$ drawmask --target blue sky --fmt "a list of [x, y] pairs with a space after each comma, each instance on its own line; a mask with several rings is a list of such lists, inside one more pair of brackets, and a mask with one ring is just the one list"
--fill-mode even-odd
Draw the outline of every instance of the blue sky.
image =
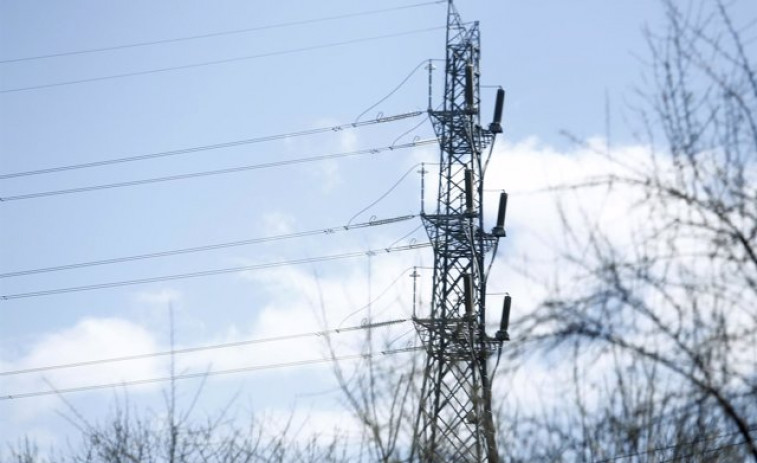
[[[239, 2], [119, 1], [24, 2], [0, 1], [0, 61], [281, 24], [380, 10], [390, 11], [230, 35], [0, 64], [0, 174], [119, 158], [349, 123], [386, 94], [424, 60], [444, 57], [444, 30], [445, 12], [444, 3], [328, 1]], [[428, 147], [196, 179], [0, 203], [0, 273], [168, 250], [343, 225], [421, 161], [435, 162], [437, 149]], [[0, 364], [2, 371], [167, 348], [169, 303], [175, 307], [177, 344], [191, 346], [318, 329], [323, 322], [332, 325], [388, 287], [378, 318], [406, 317], [411, 303], [411, 279], [398, 279], [410, 266], [431, 264], [431, 254], [424, 250], [337, 262], [0, 301]], [[482, 83], [507, 89], [504, 142], [497, 152], [498, 167], [486, 185], [523, 191], [545, 184], [545, 170], [529, 171], [528, 156], [557, 156], [575, 149], [560, 133], [564, 128], [581, 137], [604, 137], [609, 101], [612, 145], [632, 145], [634, 141], [622, 118], [642, 75], [641, 57], [647, 53], [641, 28], [661, 23], [661, 8], [655, 0], [502, 2], [463, 0], [456, 2], [464, 20], [479, 20], [482, 33]], [[0, 180], [0, 197], [225, 168], [387, 146], [423, 120], [422, 116], [401, 122], [136, 162]], [[288, 241], [0, 280], [3, 295], [328, 255], [425, 241], [417, 220], [382, 227]], [[281, 413], [305, 395], [334, 387], [327, 370], [240, 374], [208, 382], [207, 411], [239, 391], [245, 404], [257, 412]], [[0, 434], [14, 440], [25, 433], [56, 443], [66, 424], [52, 411], [61, 405], [51, 396], [31, 407], [23, 400], [0, 401]], [[323, 351], [314, 342], [188, 360], [182, 372], [316, 357]], [[363, 119], [427, 109], [427, 74], [421, 68], [391, 97], [370, 111]], [[165, 363], [153, 363], [47, 377], [58, 386], [126, 381], [165, 373]], [[359, 222], [418, 213], [419, 176], [413, 171], [387, 198], [355, 219]], [[529, 243], [522, 237], [550, 218], [516, 204], [511, 207], [513, 227], [500, 258], [503, 262]], [[266, 54], [270, 56], [178, 70], [26, 90], [17, 89]], [[38, 375], [33, 378], [2, 377], [0, 395], [48, 388]], [[92, 403], [107, 404], [113, 392], [72, 393], [71, 400], [96, 418]], [[160, 385], [131, 393], [136, 402], [158, 407]], [[396, 141], [404, 143], [433, 136], [428, 121]], [[324, 419], [337, 406], [333, 396], [310, 409]], [[495, 89], [483, 88], [484, 121], [490, 118]], [[401, 36], [301, 51], [294, 50], [408, 32]], [[430, 297], [429, 273], [420, 279], [425, 301]], [[492, 289], [529, 292], [506, 281]], [[524, 162], [509, 167], [507, 153]], [[407, 324], [396, 333], [409, 339]], [[355, 346], [345, 342], [344, 353], [355, 352]], [[575, 171], [592, 168], [574, 164]]]

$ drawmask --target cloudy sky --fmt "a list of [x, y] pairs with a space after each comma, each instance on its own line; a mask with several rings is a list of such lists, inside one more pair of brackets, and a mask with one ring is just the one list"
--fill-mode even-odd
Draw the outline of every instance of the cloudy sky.
[[[27, 434], [44, 444], [58, 444], [75, 430], [56, 412], [66, 409], [56, 394], [11, 399], [7, 396], [166, 377], [171, 369], [165, 357], [20, 373], [30, 369], [169, 350], [173, 307], [175, 348], [189, 348], [360, 325], [370, 314], [375, 321], [407, 319], [413, 307], [411, 270], [433, 263], [429, 249], [384, 251], [425, 242], [418, 218], [344, 230], [344, 226], [418, 214], [420, 206], [420, 162], [437, 162], [436, 145], [409, 146], [434, 136], [424, 114], [384, 123], [370, 123], [382, 117], [427, 110], [428, 74], [421, 63], [444, 56], [445, 3], [390, 0], [377, 2], [285, 0], [280, 2], [76, 1], [23, 2], [2, 0], [0, 4], [0, 199], [0, 423], [0, 434], [7, 443]], [[461, 0], [456, 3], [464, 19], [481, 21], [483, 121], [489, 122], [496, 85], [507, 89], [504, 134], [498, 140], [487, 179], [489, 223], [493, 222], [497, 189], [511, 192], [508, 229], [489, 287], [493, 293], [510, 291], [523, 309], [540, 294], [510, 267], [529, 258], [534, 272], [545, 271], [556, 240], [554, 198], [538, 192], [545, 187], [611, 168], [591, 149], [575, 147], [560, 131], [591, 140], [600, 152], [608, 147], [633, 159], [643, 151], [625, 120], [636, 88], [643, 85], [644, 29], [661, 23], [661, 6], [654, 0], [505, 2]], [[297, 409], [323, 424], [340, 420], [338, 397], [328, 365], [314, 365], [208, 377], [199, 413], [211, 412], [236, 396], [241, 409], [274, 419]], [[177, 355], [175, 372], [191, 374], [323, 358], [326, 352], [321, 338], [306, 337]], [[145, 408], [160, 409], [165, 382], [132, 387], [98, 389], [64, 394], [71, 404], [95, 422], [118, 396]], [[310, 232], [305, 236], [164, 256], [155, 253]], [[398, 349], [413, 343], [412, 325], [400, 322], [384, 332]], [[360, 352], [356, 336], [334, 335], [337, 356]], [[611, 222], [618, 209], [596, 197], [584, 205]], [[420, 269], [418, 300], [422, 311], [430, 298], [430, 272]], [[120, 183], [226, 170], [222, 173], [125, 186]], [[180, 401], [190, 401], [199, 381], [180, 382]], [[434, 103], [439, 102], [440, 69], [433, 72]], [[59, 268], [109, 260], [118, 262]], [[192, 278], [162, 279], [191, 274]]]

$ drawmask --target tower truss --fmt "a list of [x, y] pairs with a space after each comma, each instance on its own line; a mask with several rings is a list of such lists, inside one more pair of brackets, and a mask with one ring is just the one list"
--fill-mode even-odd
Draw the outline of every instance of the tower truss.
[[[495, 122], [486, 129], [480, 125], [479, 70], [480, 40], [478, 23], [463, 23], [451, 0], [448, 1], [444, 99], [441, 110], [428, 110], [440, 144], [440, 169], [435, 213], [423, 213], [421, 217], [434, 251], [433, 295], [428, 317], [414, 317], [414, 322], [426, 352], [426, 360], [418, 414], [416, 418], [412, 458], [425, 462], [494, 462], [498, 460], [491, 404], [491, 391], [487, 368], [487, 360], [499, 340], [487, 337], [485, 330], [486, 257], [504, 231], [485, 232], [483, 226], [483, 180], [485, 163], [481, 155], [500, 130], [495, 109]], [[501, 101], [499, 93], [497, 105], [501, 114]]]

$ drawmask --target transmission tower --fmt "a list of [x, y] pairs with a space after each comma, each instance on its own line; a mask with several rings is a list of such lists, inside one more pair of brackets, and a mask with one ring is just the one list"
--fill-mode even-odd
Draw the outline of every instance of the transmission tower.
[[480, 41], [478, 23], [463, 24], [453, 2], [448, 0], [444, 100], [441, 110], [429, 109], [429, 115], [440, 143], [441, 153], [438, 195], [435, 214], [422, 211], [421, 217], [434, 250], [433, 296], [428, 317], [414, 316], [414, 322], [426, 352], [426, 361], [418, 414], [416, 418], [411, 460], [427, 462], [497, 462], [498, 458], [492, 412], [490, 379], [487, 370], [487, 360], [499, 345], [507, 338], [510, 298], [505, 298], [500, 329], [494, 337], [487, 336], [485, 329], [486, 255], [496, 248], [499, 238], [505, 235], [504, 222], [507, 194], [502, 192], [497, 224], [490, 233], [483, 230], [483, 179], [488, 161], [484, 152], [501, 130], [501, 116], [504, 99], [502, 88], [497, 93], [494, 120], [486, 129], [480, 125], [479, 71]]

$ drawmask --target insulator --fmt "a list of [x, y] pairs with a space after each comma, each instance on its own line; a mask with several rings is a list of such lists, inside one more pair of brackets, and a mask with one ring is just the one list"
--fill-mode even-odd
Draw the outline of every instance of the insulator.
[[474, 90], [474, 68], [472, 64], [468, 64], [466, 67], [465, 97], [466, 101], [466, 107], [471, 113], [475, 113]]
[[509, 294], [505, 296], [503, 306], [502, 316], [500, 324], [500, 330], [506, 332], [509, 327], [509, 321], [511, 306], [512, 299]]
[[508, 196], [506, 192], [502, 192], [500, 196], [499, 208], [498, 212], [497, 221], [496, 225], [492, 232], [495, 236], [507, 236], [504, 228], [506, 215], [507, 204]]
[[465, 311], [467, 316], [470, 317], [473, 312], [473, 279], [471, 274], [463, 274], [464, 282], [464, 297]]
[[473, 180], [473, 173], [471, 169], [465, 169], [465, 192], [466, 214], [474, 214], [474, 203]]
[[504, 299], [502, 314], [502, 317], [500, 323], [500, 328], [495, 335], [495, 339], [501, 342], [504, 341], [509, 341], [510, 337], [508, 331], [509, 325], [509, 321], [511, 305], [511, 297], [508, 293]]
[[505, 93], [504, 89], [499, 88], [497, 91], [496, 101], [495, 106], [494, 117], [493, 121], [498, 124], [502, 123], [501, 122], [502, 116], [504, 103]]
[[500, 88], [497, 92], [495, 105], [494, 116], [493, 122], [491, 123], [489, 128], [491, 133], [502, 133], [502, 129], [501, 122], [502, 118], [505, 95], [505, 91]]

